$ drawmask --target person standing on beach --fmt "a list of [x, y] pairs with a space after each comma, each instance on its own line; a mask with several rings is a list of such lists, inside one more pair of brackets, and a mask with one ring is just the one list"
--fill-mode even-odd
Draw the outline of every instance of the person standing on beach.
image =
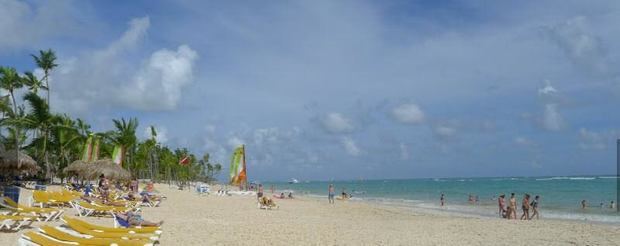
[[509, 212], [508, 219], [516, 219], [517, 217], [516, 208], [517, 204], [515, 196], [515, 193], [511, 193], [511, 196], [509, 202]]
[[335, 191], [333, 184], [330, 184], [328, 188], [328, 199], [330, 204], [333, 204], [334, 203], [334, 199]]
[[442, 208], [445, 204], [445, 197], [443, 193], [442, 192], [440, 199], [440, 205]]
[[530, 196], [529, 194], [525, 194], [523, 199], [522, 202], [522, 209], [523, 213], [520, 219], [523, 220], [529, 220], [529, 210], [530, 206], [529, 201]]
[[530, 221], [535, 216], [538, 221], [539, 217], [538, 207], [540, 196], [538, 195], [536, 195], [534, 200], [532, 201], [530, 205], [533, 210], [533, 212], [530, 218]]
[[581, 208], [585, 210], [587, 206], [586, 201], [587, 200], [582, 200], [581, 203]]
[[500, 218], [505, 218], [506, 216], [505, 199], [504, 201], [505, 196], [506, 195], [502, 194], [496, 199], [498, 200], [499, 212], [498, 210]]
[[263, 197], [263, 188], [262, 184], [259, 184], [258, 186], [257, 199], [261, 199], [259, 198]]

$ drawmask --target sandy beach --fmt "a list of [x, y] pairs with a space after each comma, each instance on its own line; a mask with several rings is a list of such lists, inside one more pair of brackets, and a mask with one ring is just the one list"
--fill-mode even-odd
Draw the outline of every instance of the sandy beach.
[[[268, 210], [259, 210], [253, 196], [239, 196], [221, 197], [213, 195], [201, 196], [189, 190], [181, 191], [166, 185], [159, 185], [157, 189], [168, 197], [159, 208], [144, 208], [143, 216], [148, 220], [165, 220], [164, 233], [161, 239], [161, 245], [620, 245], [620, 226], [551, 220], [527, 221], [509, 221], [491, 218], [473, 218], [425, 213], [408, 208], [395, 207], [357, 202], [349, 202], [338, 201], [333, 205], [315, 198], [301, 197], [291, 200], [276, 200], [280, 209]], [[1, 232], [0, 237], [0, 245], [15, 245], [23, 230], [17, 233]], [[97, 218], [89, 217], [87, 220], [105, 225], [112, 225], [112, 218]], [[67, 214], [76, 213], [68, 209]], [[33, 228], [41, 223], [36, 222]]]

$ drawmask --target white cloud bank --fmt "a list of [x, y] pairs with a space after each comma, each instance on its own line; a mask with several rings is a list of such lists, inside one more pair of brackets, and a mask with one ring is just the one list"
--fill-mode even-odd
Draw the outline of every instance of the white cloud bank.
[[197, 53], [186, 45], [180, 45], [176, 51], [164, 49], [154, 52], [146, 64], [145, 64], [134, 78], [132, 82], [122, 89], [124, 99], [127, 105], [137, 109], [150, 110], [170, 110], [175, 109], [180, 98], [182, 88], [186, 86], [192, 82], [193, 74], [193, 65], [198, 56]]
[[346, 118], [346, 117], [339, 113], [329, 113], [322, 119], [321, 120], [321, 124], [326, 131], [333, 133], [346, 133], [351, 132], [355, 129], [350, 119]]
[[402, 123], [407, 124], [416, 124], [421, 123], [425, 120], [425, 115], [418, 105], [414, 104], [402, 104], [402, 105], [395, 107], [391, 112], [393, 118]]
[[358, 147], [355, 141], [349, 137], [342, 137], [341, 139], [341, 143], [343, 146], [347, 154], [351, 155], [352, 156], [358, 156], [361, 154], [361, 150]]

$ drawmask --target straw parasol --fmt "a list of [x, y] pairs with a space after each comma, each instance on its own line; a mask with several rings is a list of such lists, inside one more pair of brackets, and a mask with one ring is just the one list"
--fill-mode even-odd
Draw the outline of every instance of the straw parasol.
[[93, 163], [90, 167], [92, 167], [88, 172], [87, 178], [94, 179], [98, 178], [102, 174], [109, 179], [117, 179], [126, 180], [131, 178], [131, 174], [120, 166], [115, 163], [110, 159], [101, 159], [103, 160], [98, 160]]
[[38, 173], [39, 167], [36, 162], [29, 156], [25, 154], [20, 151], [13, 150], [3, 151], [0, 148], [0, 171], [4, 174], [8, 173], [13, 174], [28, 174], [32, 175]]
[[82, 160], [76, 160], [69, 165], [65, 168], [63, 170], [66, 174], [73, 175], [71, 174], [76, 175], [79, 177], [84, 177], [88, 176], [89, 170], [93, 168], [93, 163], [89, 163]]

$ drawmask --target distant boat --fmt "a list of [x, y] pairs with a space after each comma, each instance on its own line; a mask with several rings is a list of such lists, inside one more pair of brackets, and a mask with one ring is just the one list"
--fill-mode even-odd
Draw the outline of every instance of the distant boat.
[[296, 179], [294, 178], [291, 178], [288, 183], [291, 184], [296, 184], [300, 182]]

